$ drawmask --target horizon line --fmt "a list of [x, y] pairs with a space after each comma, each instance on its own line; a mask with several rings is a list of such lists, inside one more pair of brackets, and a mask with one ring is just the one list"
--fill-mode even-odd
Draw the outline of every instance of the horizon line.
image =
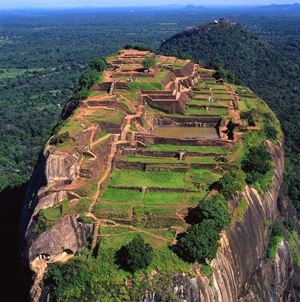
[[153, 5], [150, 4], [146, 5], [118, 5], [114, 6], [92, 5], [87, 5], [83, 6], [77, 5], [60, 6], [56, 5], [32, 5], [18, 6], [20, 5], [13, 6], [9, 6], [1, 7], [0, 5], [0, 10], [17, 9], [90, 9], [94, 8], [103, 9], [116, 9], [120, 8], [124, 9], [129, 8], [127, 9], [142, 8], [186, 8], [190, 7], [207, 9], [212, 8], [247, 8], [281, 6], [287, 6], [300, 5], [299, 1], [294, 3], [278, 4], [258, 4], [260, 3], [254, 4], [230, 4], [225, 6], [220, 4], [210, 5], [182, 4], [177, 4]]

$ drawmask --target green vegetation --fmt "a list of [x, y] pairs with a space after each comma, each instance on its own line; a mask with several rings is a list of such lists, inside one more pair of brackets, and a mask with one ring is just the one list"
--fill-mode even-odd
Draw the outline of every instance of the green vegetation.
[[272, 259], [274, 259], [276, 255], [277, 249], [279, 245], [283, 240], [282, 231], [280, 225], [276, 223], [275, 222], [272, 226], [271, 236], [270, 239], [268, 249], [268, 257]]
[[73, 205], [67, 200], [64, 201], [60, 204], [58, 206], [40, 210], [36, 218], [36, 223], [34, 229], [35, 233], [41, 233], [49, 229], [57, 223], [65, 216], [69, 214], [76, 213], [80, 213], [82, 214], [88, 210], [88, 207], [91, 201], [87, 198], [82, 198]]
[[[240, 108], [244, 110], [245, 106], [254, 107], [258, 102], [251, 90], [266, 101], [278, 116], [285, 134], [285, 149], [287, 157], [285, 179], [285, 188], [294, 205], [300, 214], [300, 172], [298, 168], [300, 161], [299, 156], [300, 150], [299, 117], [299, 111], [294, 109], [299, 107], [299, 100], [300, 88], [298, 84], [300, 63], [298, 50], [289, 47], [288, 37], [282, 25], [282, 20], [270, 18], [261, 23], [261, 29], [265, 26], [269, 29], [263, 33], [259, 30], [258, 36], [252, 33], [240, 25], [228, 26], [224, 24], [208, 24], [200, 25], [195, 31], [185, 31], [172, 37], [161, 45], [160, 50], [163, 54], [184, 57], [188, 54], [196, 61], [200, 61], [207, 65], [219, 67], [219, 75], [233, 81], [241, 83], [251, 88], [240, 87], [236, 90], [241, 97]], [[273, 141], [278, 141], [281, 137], [280, 127], [274, 118], [272, 123], [260, 120], [254, 115], [254, 122], [264, 129], [267, 138]], [[289, 23], [288, 18], [284, 17], [290, 32], [294, 32], [293, 26]], [[239, 19], [243, 24], [248, 24], [245, 18]], [[255, 114], [262, 113], [261, 109], [256, 108]], [[257, 27], [251, 26], [252, 31]], [[230, 74], [224, 73], [228, 69]], [[250, 118], [249, 125], [253, 124]]]
[[213, 272], [211, 266], [209, 265], [203, 265], [201, 268], [201, 273], [205, 276], [209, 277]]
[[143, 67], [148, 70], [154, 67], [155, 67], [156, 63], [155, 59], [151, 57], [146, 57], [142, 63]]
[[103, 72], [107, 67], [107, 63], [105, 59], [103, 58], [96, 58], [92, 60], [89, 64], [89, 66], [93, 69], [97, 70], [99, 72]]
[[128, 203], [132, 205], [169, 205], [197, 205], [198, 201], [204, 198], [208, 191], [204, 190], [198, 193], [182, 192], [158, 191], [152, 190], [148, 190], [145, 193], [138, 190], [122, 189], [107, 188], [100, 199], [104, 202]]
[[132, 272], [134, 272], [141, 269], [145, 269], [152, 261], [153, 255], [153, 248], [148, 244], [144, 242], [140, 235], [138, 235], [126, 245], [121, 247], [118, 251], [116, 255], [116, 260], [119, 265], [125, 270]]
[[124, 49], [131, 49], [143, 51], [152, 51], [152, 48], [150, 46], [143, 43], [137, 43], [133, 44], [126, 44], [124, 47]]
[[123, 186], [127, 187], [136, 186], [156, 187], [177, 188], [185, 188], [184, 177], [185, 177], [184, 173], [162, 172], [150, 172], [144, 171], [146, 172], [135, 170], [121, 170], [119, 171], [113, 171], [111, 175], [110, 182], [110, 186]]
[[238, 203], [236, 207], [233, 212], [233, 220], [236, 221], [240, 221], [244, 216], [249, 207], [247, 200], [243, 199], [241, 199]]
[[186, 115], [221, 115], [227, 115], [228, 113], [226, 109], [220, 108], [211, 108], [208, 110], [207, 110], [203, 108], [188, 108], [190, 109], [186, 109], [184, 113]]
[[234, 197], [235, 194], [243, 189], [245, 185], [245, 180], [244, 182], [245, 177], [242, 171], [238, 170], [232, 169], [223, 176], [218, 182], [219, 189], [222, 194], [225, 198], [229, 200]]
[[161, 157], [139, 156], [128, 156], [122, 158], [122, 161], [132, 162], [149, 163], [165, 163], [184, 164], [201, 163], [208, 164], [212, 164], [216, 163], [216, 159], [213, 157], [208, 156], [204, 157], [189, 157], [187, 158], [183, 161], [179, 161], [179, 159], [174, 157]]
[[182, 258], [187, 261], [192, 262], [198, 261], [203, 263], [205, 259], [211, 260], [214, 258], [218, 248], [219, 232], [217, 229], [213, 220], [204, 220], [202, 223], [193, 225], [179, 238], [177, 247], [178, 251], [178, 255]]
[[57, 145], [63, 144], [64, 143], [70, 139], [70, 135], [69, 132], [65, 132], [63, 133], [59, 133], [53, 136], [54, 137], [50, 140], [50, 144]]
[[204, 264], [206, 259], [211, 260], [215, 257], [219, 243], [218, 243], [220, 236], [220, 231], [227, 228], [230, 225], [231, 219], [227, 204], [221, 196], [214, 196], [209, 200], [200, 202], [200, 204], [194, 216], [195, 223], [184, 233], [179, 236], [177, 245], [174, 248], [178, 255], [187, 261], [192, 262], [197, 261]]
[[242, 163], [242, 168], [243, 170], [246, 174], [246, 180], [248, 183], [253, 184], [258, 181], [266, 175], [268, 171], [270, 171], [272, 167], [272, 158], [270, 154], [264, 145], [259, 145], [255, 147], [250, 147], [245, 155], [243, 160]]
[[158, 83], [139, 82], [130, 82], [128, 85], [128, 86], [131, 91], [142, 90], [161, 90], [163, 89], [163, 85], [161, 83], [157, 82]]
[[224, 147], [206, 146], [180, 146], [165, 144], [154, 144], [148, 146], [148, 150], [151, 151], [171, 152], [176, 152], [180, 150], [184, 150], [192, 152], [197, 152], [205, 154], [227, 154], [229, 150], [228, 149]]
[[[0, 188], [19, 184], [29, 179], [38, 154], [45, 141], [50, 135], [50, 130], [56, 123], [63, 105], [75, 91], [79, 91], [73, 98], [77, 100], [87, 97], [91, 91], [87, 87], [80, 89], [76, 84], [82, 71], [86, 70], [88, 63], [92, 58], [114, 52], [126, 41], [151, 41], [151, 46], [156, 47], [171, 34], [211, 16], [206, 14], [190, 13], [190, 9], [180, 10], [180, 22], [178, 22], [178, 9], [170, 11], [147, 10], [147, 13], [135, 14], [127, 12], [110, 12], [106, 14], [99, 10], [73, 12], [64, 16], [59, 12], [30, 12], [25, 16], [12, 12], [2, 14], [2, 32], [0, 53], [3, 71], [0, 76], [1, 92], [1, 105], [0, 134], [2, 139], [0, 149]], [[215, 47], [223, 44], [225, 53], [219, 56], [227, 61], [227, 56], [233, 56], [227, 62], [233, 64], [231, 68], [221, 61], [221, 68], [233, 70], [239, 80], [246, 81], [259, 95], [268, 100], [274, 109], [278, 112], [286, 133], [286, 146], [289, 159], [286, 179], [290, 196], [296, 206], [299, 199], [298, 161], [299, 123], [298, 101], [299, 55], [299, 27], [296, 18], [283, 16], [262, 18], [245, 13], [235, 17], [251, 27], [279, 49], [284, 56], [274, 60], [275, 48], [264, 42], [271, 53], [271, 57], [260, 51], [261, 44], [248, 48], [254, 51], [246, 57], [241, 58], [240, 47], [230, 49], [226, 46], [233, 42], [224, 34], [218, 35], [218, 43], [213, 43], [214, 47], [209, 47], [213, 59], [219, 51], [214, 52]], [[84, 251], [74, 259], [79, 265], [67, 264], [58, 266], [56, 288], [58, 293], [53, 294], [53, 301], [73, 301], [79, 299], [89, 301], [138, 301], [144, 288], [150, 288], [156, 291], [164, 301], [172, 300], [168, 295], [168, 286], [167, 281], [174, 271], [187, 273], [191, 267], [166, 248], [168, 241], [163, 242], [164, 246], [154, 250], [153, 261], [147, 269], [140, 274], [144, 277], [131, 276], [116, 267], [114, 263], [114, 251], [107, 249], [108, 243], [116, 238], [101, 238], [101, 246], [100, 257], [96, 259]], [[184, 202], [192, 198], [194, 203], [199, 197], [184, 193], [172, 194], [172, 198], [167, 197], [168, 192], [151, 192], [144, 193], [144, 201], [149, 205], [160, 198], [171, 205], [172, 199]], [[260, 109], [255, 112], [254, 122], [264, 131], [265, 137], [275, 141], [281, 137], [277, 124], [265, 120], [259, 115]], [[69, 133], [70, 137], [84, 128], [70, 120], [71, 124], [68, 130], [66, 125], [59, 134]], [[84, 196], [91, 195], [96, 189], [87, 181], [77, 189]], [[241, 92], [247, 100], [242, 99], [241, 106], [250, 104], [250, 109], [256, 105], [257, 101], [251, 102], [251, 92]], [[155, 247], [163, 241], [144, 233], [143, 239]], [[173, 241], [170, 230], [144, 228], [156, 234], [160, 233]], [[67, 148], [72, 142], [64, 142], [58, 138], [59, 148]], [[175, 60], [174, 67], [179, 68], [185, 65], [185, 61]], [[131, 99], [136, 100], [138, 95], [133, 91], [125, 94]], [[159, 272], [159, 277], [153, 278], [149, 273], [154, 269]], [[294, 262], [298, 263], [297, 254], [293, 251]], [[128, 236], [124, 235], [124, 244], [129, 243]], [[296, 244], [298, 239], [293, 235], [291, 242]], [[270, 128], [268, 124], [275, 125], [275, 131]], [[186, 175], [186, 181], [190, 181], [192, 177]], [[248, 150], [239, 150], [241, 155]], [[222, 90], [222, 97], [228, 97]], [[23, 300], [11, 298], [14, 302]], [[98, 82], [102, 78], [99, 72]], [[11, 284], [15, 284], [15, 275]], [[7, 261], [14, 264], [18, 261]], [[203, 200], [200, 193], [199, 200]], [[207, 187], [204, 181], [203, 188]], [[119, 249], [118, 242], [114, 241]], [[202, 49], [197, 46], [195, 50]]]

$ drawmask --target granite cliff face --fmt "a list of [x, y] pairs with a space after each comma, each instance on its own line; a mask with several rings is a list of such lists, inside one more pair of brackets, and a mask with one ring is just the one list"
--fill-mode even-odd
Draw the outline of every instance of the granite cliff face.
[[[63, 218], [60, 222], [44, 232], [37, 234], [34, 230], [37, 223], [36, 218], [40, 210], [49, 208], [57, 205], [70, 196], [70, 192], [57, 189], [57, 186], [71, 181], [79, 176], [79, 163], [81, 155], [77, 153], [73, 154], [52, 152], [51, 147], [47, 144], [40, 157], [31, 181], [28, 188], [22, 214], [21, 226], [24, 237], [22, 255], [24, 263], [30, 267], [34, 274], [34, 280], [30, 295], [32, 301], [39, 301], [42, 291], [40, 283], [47, 268], [47, 264], [44, 258], [51, 255], [51, 262], [65, 261], [71, 257], [87, 244], [87, 239], [91, 236], [92, 230], [92, 225], [85, 224], [78, 222], [76, 215], [69, 215]], [[78, 196], [71, 196], [75, 201]]]
[[[227, 231], [222, 234], [220, 247], [217, 256], [211, 263], [213, 274], [209, 277], [200, 277], [192, 279], [184, 275], [176, 276], [173, 280], [172, 287], [178, 301], [187, 301], [191, 302], [206, 301], [275, 301], [299, 301], [299, 269], [294, 266], [288, 241], [284, 241], [278, 246], [275, 260], [268, 259], [266, 255], [270, 237], [269, 225], [284, 215], [293, 210], [288, 200], [280, 201], [279, 195], [284, 169], [284, 155], [283, 146], [278, 146], [268, 143], [268, 147], [274, 159], [275, 167], [271, 188], [263, 198], [255, 189], [247, 187], [242, 194], [248, 203], [248, 209], [242, 220], [238, 221]], [[159, 301], [159, 297], [150, 297], [148, 301]]]
[[49, 254], [53, 256], [60, 254], [65, 249], [71, 249], [75, 254], [86, 242], [85, 237], [91, 233], [91, 231], [86, 230], [84, 226], [79, 224], [74, 217], [68, 216], [57, 225], [46, 232], [37, 235], [32, 231], [36, 223], [35, 219], [40, 210], [52, 207], [60, 203], [68, 197], [71, 193], [55, 188], [60, 184], [71, 181], [79, 176], [79, 168], [80, 154], [54, 153], [51, 151], [51, 147], [47, 144], [41, 156], [29, 187], [24, 205], [22, 221], [23, 226], [27, 225], [24, 236], [24, 243], [23, 256], [26, 262], [32, 260], [42, 254]]

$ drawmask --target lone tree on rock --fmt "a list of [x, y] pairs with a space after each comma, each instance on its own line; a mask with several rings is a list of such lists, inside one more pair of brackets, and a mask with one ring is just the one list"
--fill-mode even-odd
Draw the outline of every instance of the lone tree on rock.
[[102, 72], [103, 71], [107, 68], [107, 64], [105, 59], [103, 58], [95, 58], [97, 59], [93, 59], [89, 64], [91, 68], [97, 70], [98, 72]]
[[145, 243], [140, 235], [138, 235], [125, 246], [121, 247], [121, 248], [116, 254], [116, 262], [125, 270], [132, 272], [134, 272], [140, 269], [146, 268], [152, 261], [153, 252], [153, 248], [149, 244]]

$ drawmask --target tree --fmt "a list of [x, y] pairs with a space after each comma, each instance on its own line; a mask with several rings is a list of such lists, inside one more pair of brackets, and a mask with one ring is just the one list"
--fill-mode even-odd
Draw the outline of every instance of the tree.
[[126, 44], [124, 47], [124, 49], [131, 49], [143, 51], [152, 51], [151, 47], [145, 44], [141, 43], [136, 43], [138, 44]]
[[213, 220], [217, 229], [220, 231], [223, 229], [227, 228], [230, 224], [231, 220], [231, 217], [229, 212], [227, 203], [219, 197], [215, 196], [209, 200], [206, 200], [201, 202], [199, 207], [202, 220]]
[[85, 87], [89, 88], [97, 81], [99, 77], [99, 73], [95, 70], [90, 70], [85, 72], [81, 75], [79, 80], [79, 84], [82, 88]]
[[104, 71], [107, 67], [107, 63], [105, 59], [103, 58], [96, 58], [92, 60], [89, 64], [89, 66], [93, 69], [98, 70], [96, 71], [100, 72]]
[[245, 177], [241, 171], [237, 170], [231, 170], [225, 174], [218, 182], [218, 186], [221, 193], [225, 198], [229, 200], [230, 199], [239, 191], [243, 189], [244, 185], [244, 177]]
[[149, 70], [149, 69], [154, 67], [155, 65], [155, 59], [150, 57], [147, 57], [147, 59], [146, 57], [142, 63], [143, 67], [147, 70]]
[[73, 98], [77, 100], [86, 99], [90, 94], [90, 89], [86, 87], [84, 87], [82, 88], [73, 95]]
[[218, 228], [214, 220], [210, 219], [206, 219], [198, 224], [193, 225], [183, 234], [179, 237], [178, 242], [176, 247], [178, 255], [185, 260], [189, 262], [193, 262], [197, 261], [203, 263], [207, 259], [211, 260], [215, 257], [218, 247], [219, 233]]
[[266, 145], [258, 145], [260, 146], [256, 146], [249, 148], [248, 152], [244, 157], [242, 161], [242, 169], [246, 174], [246, 181], [251, 184], [252, 184], [267, 173], [271, 168], [271, 162], [272, 158], [270, 154], [267, 150], [265, 146]]
[[50, 140], [50, 144], [55, 145], [63, 144], [65, 142], [71, 138], [69, 132], [65, 132], [63, 133], [59, 133], [53, 136], [54, 137]]
[[140, 235], [137, 236], [125, 246], [121, 247], [121, 248], [116, 254], [116, 262], [125, 270], [132, 272], [134, 272], [140, 269], [146, 268], [152, 261], [153, 253], [153, 248], [149, 244], [145, 243]]
[[255, 125], [255, 120], [254, 118], [256, 114], [256, 110], [252, 109], [249, 111], [245, 112], [241, 114], [241, 118], [247, 120], [249, 126], [255, 126], [256, 124]]
[[263, 129], [268, 139], [272, 140], [276, 140], [278, 133], [274, 126], [268, 123], [268, 124], [265, 125]]
[[234, 134], [235, 124], [231, 121], [233, 120], [230, 120], [227, 125], [226, 128], [227, 126], [227, 131], [228, 139], [230, 140], [234, 140]]

